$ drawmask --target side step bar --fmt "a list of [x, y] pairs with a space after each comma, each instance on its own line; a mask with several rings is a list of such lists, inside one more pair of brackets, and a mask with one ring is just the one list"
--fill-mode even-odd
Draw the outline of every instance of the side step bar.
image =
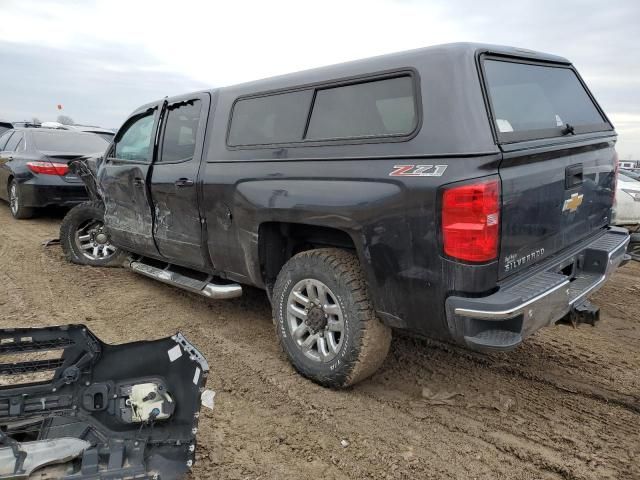
[[178, 287], [191, 292], [199, 294], [212, 299], [230, 299], [242, 296], [242, 287], [238, 284], [233, 283], [229, 284], [216, 284], [211, 282], [212, 276], [207, 277], [204, 281], [171, 270], [171, 264], [164, 268], [160, 268], [138, 261], [131, 261], [128, 266], [131, 270], [164, 283]]

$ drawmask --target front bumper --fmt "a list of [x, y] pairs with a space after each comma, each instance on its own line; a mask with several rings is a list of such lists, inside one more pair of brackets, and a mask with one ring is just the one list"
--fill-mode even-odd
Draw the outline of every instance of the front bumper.
[[509, 350], [515, 348], [528, 336], [544, 326], [551, 325], [564, 317], [591, 294], [598, 290], [618, 267], [627, 260], [626, 250], [630, 237], [626, 230], [618, 227], [612, 227], [596, 237], [580, 243], [561, 255], [555, 257], [534, 268], [532, 272], [527, 272], [507, 281], [493, 295], [477, 298], [450, 296], [446, 302], [447, 323], [452, 334], [457, 341], [477, 350]]

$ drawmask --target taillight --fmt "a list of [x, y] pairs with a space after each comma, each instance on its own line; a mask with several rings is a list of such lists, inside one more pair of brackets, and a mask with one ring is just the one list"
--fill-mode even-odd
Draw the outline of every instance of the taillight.
[[493, 260], [498, 256], [499, 234], [500, 187], [499, 180], [493, 179], [487, 181], [450, 187], [444, 191], [442, 201], [442, 232], [444, 251], [446, 255], [465, 261], [476, 262], [484, 262]]
[[47, 175], [54, 175], [63, 176], [67, 174], [69, 170], [68, 165], [63, 163], [57, 163], [45, 161], [34, 161], [30, 162], [27, 162], [27, 165], [30, 170], [35, 173]]

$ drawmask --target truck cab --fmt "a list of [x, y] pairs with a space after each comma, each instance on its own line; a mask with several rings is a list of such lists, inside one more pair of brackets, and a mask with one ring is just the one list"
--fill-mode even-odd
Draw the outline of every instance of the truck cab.
[[[374, 373], [388, 352], [392, 329], [400, 329], [482, 350], [511, 350], [540, 328], [565, 318], [595, 323], [598, 309], [586, 300], [626, 259], [627, 231], [610, 226], [617, 168], [614, 128], [571, 63], [564, 58], [516, 48], [476, 44], [449, 44], [379, 57], [161, 100], [138, 108], [123, 125], [93, 176], [105, 239], [127, 257], [125, 265], [143, 274], [212, 298], [230, 298], [241, 294], [243, 284], [265, 289], [271, 301], [278, 339], [296, 370], [326, 386], [346, 387]], [[63, 224], [63, 245], [71, 261], [91, 263], [74, 238], [97, 238], [75, 233], [76, 223]]]

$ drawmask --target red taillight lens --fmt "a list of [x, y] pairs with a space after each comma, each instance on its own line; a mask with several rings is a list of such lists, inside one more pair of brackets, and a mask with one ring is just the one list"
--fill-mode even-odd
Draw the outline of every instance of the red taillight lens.
[[63, 163], [57, 163], [45, 161], [34, 161], [30, 162], [27, 162], [27, 165], [30, 170], [35, 173], [47, 175], [54, 175], [63, 176], [67, 174], [69, 170], [68, 165]]
[[444, 251], [446, 255], [462, 260], [473, 262], [486, 262], [497, 258], [499, 239], [500, 184], [495, 178], [494, 180], [448, 188], [443, 192], [442, 209], [442, 228]]

